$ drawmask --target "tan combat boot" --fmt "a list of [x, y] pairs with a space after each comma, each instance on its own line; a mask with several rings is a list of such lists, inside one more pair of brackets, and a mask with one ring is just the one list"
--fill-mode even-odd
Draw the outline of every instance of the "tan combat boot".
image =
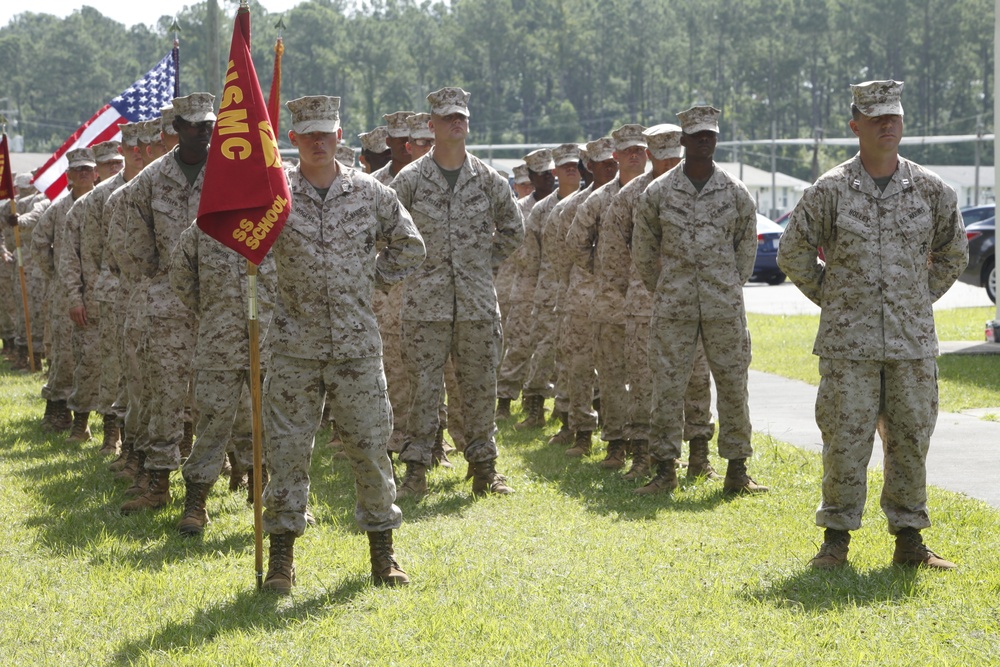
[[650, 473], [650, 467], [649, 444], [648, 440], [640, 439], [631, 440], [633, 452], [633, 461], [631, 469], [622, 477], [629, 481], [646, 478]]
[[703, 438], [697, 438], [691, 440], [689, 444], [690, 450], [688, 466], [686, 475], [690, 479], [704, 477], [710, 480], [715, 480], [720, 478], [709, 462], [708, 440]]
[[117, 458], [108, 465], [108, 470], [112, 472], [117, 473], [125, 467], [130, 457], [134, 457], [133, 450], [133, 443], [127, 439], [122, 442]]
[[73, 424], [73, 417], [67, 406], [66, 401], [52, 401], [52, 413], [50, 417], [49, 426], [50, 430], [58, 432], [69, 431]]
[[102, 446], [98, 452], [105, 455], [117, 455], [121, 444], [120, 434], [120, 429], [117, 417], [115, 415], [107, 414], [103, 416], [103, 435]]
[[656, 473], [651, 481], [644, 486], [634, 490], [635, 495], [671, 494], [678, 487], [678, 483], [676, 471], [676, 459], [668, 459], [664, 461], [656, 461], [653, 467]]
[[577, 431], [575, 435], [574, 446], [564, 452], [566, 456], [577, 458], [581, 458], [590, 455], [592, 450], [592, 431]]
[[895, 564], [912, 567], [924, 567], [947, 570], [957, 568], [956, 564], [942, 558], [924, 545], [919, 529], [911, 528], [905, 528], [897, 531], [894, 554], [892, 560]]
[[523, 406], [526, 410], [527, 414], [525, 418], [514, 426], [515, 430], [534, 429], [539, 429], [545, 427], [545, 421], [544, 396], [524, 396], [522, 400]]
[[148, 472], [145, 467], [146, 454], [143, 452], [137, 452], [134, 469], [125, 468], [122, 472], [132, 472], [132, 482], [131, 486], [125, 491], [125, 495], [129, 497], [136, 497], [142, 495], [145, 491], [148, 485], [149, 477]]
[[568, 428], [568, 413], [564, 411], [559, 413], [558, 414], [558, 418], [561, 422], [560, 430], [548, 440], [548, 445], [567, 445], [573, 442], [574, 436], [574, 432]]
[[141, 495], [122, 505], [121, 510], [122, 514], [130, 514], [141, 511], [161, 508], [169, 504], [171, 497], [169, 489], [169, 478], [170, 470], [164, 469], [153, 469], [148, 471], [149, 482], [145, 492]]
[[624, 467], [627, 447], [627, 441], [622, 439], [615, 439], [608, 442], [606, 457], [600, 464], [602, 468], [618, 470]]
[[41, 425], [44, 430], [51, 430], [52, 426], [51, 422], [54, 411], [54, 401], [46, 400], [45, 410], [41, 421]]
[[515, 491], [508, 486], [506, 478], [495, 471], [495, 459], [491, 460], [479, 462], [470, 464], [473, 479], [472, 492], [474, 496], [479, 497], [487, 494], [506, 495], [511, 494]]
[[273, 534], [269, 535], [269, 549], [268, 568], [262, 586], [262, 590], [284, 595], [290, 594], [292, 588], [295, 584], [294, 551], [294, 543], [296, 536], [292, 533]]
[[183, 536], [189, 537], [201, 535], [210, 520], [206, 508], [206, 500], [214, 483], [198, 483], [185, 480], [185, 502], [183, 515], [177, 526], [178, 532]]
[[499, 420], [508, 419], [511, 417], [511, 403], [512, 399], [508, 398], [497, 398], [497, 407], [495, 415], [495, 419]]
[[809, 566], [815, 569], [833, 569], [846, 564], [848, 551], [851, 537], [849, 531], [838, 530], [827, 528], [824, 534], [824, 541], [818, 552], [810, 561]]
[[406, 467], [406, 472], [403, 479], [402, 484], [398, 487], [396, 495], [397, 500], [405, 498], [411, 498], [418, 499], [426, 494], [428, 490], [426, 476], [427, 467], [420, 463], [412, 462], [407, 462]]
[[92, 434], [89, 428], [89, 422], [90, 412], [74, 412], [70, 435], [66, 438], [68, 443], [82, 443], [87, 442], [91, 439]]
[[392, 529], [383, 531], [367, 531], [370, 549], [370, 557], [372, 569], [372, 577], [374, 585], [392, 587], [406, 585], [410, 583], [408, 576], [399, 566], [394, 557]]
[[746, 468], [746, 459], [730, 459], [728, 465], [724, 482], [723, 493], [727, 496], [733, 496], [743, 494], [758, 494], [765, 493], [769, 491], [768, 487], [756, 483], [749, 475]]

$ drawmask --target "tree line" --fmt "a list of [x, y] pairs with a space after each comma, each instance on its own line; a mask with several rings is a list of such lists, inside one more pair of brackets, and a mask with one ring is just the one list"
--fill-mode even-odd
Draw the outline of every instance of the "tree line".
[[[986, 0], [535, 0], [365, 0], [307, 0], [283, 14], [282, 100], [313, 94], [341, 95], [346, 143], [357, 146], [355, 134], [381, 124], [381, 114], [402, 109], [425, 110], [425, 93], [445, 85], [459, 85], [471, 92], [471, 143], [557, 143], [598, 138], [622, 123], [676, 122], [675, 113], [699, 102], [722, 108], [722, 140], [781, 138], [848, 137], [849, 83], [888, 77], [905, 81], [904, 102], [907, 135], [970, 134], [993, 131], [993, 3]], [[65, 19], [25, 11], [0, 30], [0, 107], [14, 110], [28, 151], [50, 152], [102, 105], [155, 64], [172, 46], [174, 17], [163, 16], [154, 27], [126, 27], [85, 6]], [[184, 8], [176, 17], [180, 29], [181, 93], [221, 90], [237, 1], [208, 0]], [[254, 62], [265, 94], [271, 83], [277, 16], [251, 2]], [[783, 146], [778, 149], [778, 169], [805, 179], [847, 157], [852, 149], [825, 147], [814, 164], [812, 146]], [[934, 164], [972, 164], [975, 147], [972, 143], [903, 147], [907, 157]], [[740, 150], [744, 161], [769, 169], [770, 148], [750, 146]], [[992, 164], [992, 149], [983, 151], [983, 163]], [[289, 127], [286, 111], [280, 127]]]

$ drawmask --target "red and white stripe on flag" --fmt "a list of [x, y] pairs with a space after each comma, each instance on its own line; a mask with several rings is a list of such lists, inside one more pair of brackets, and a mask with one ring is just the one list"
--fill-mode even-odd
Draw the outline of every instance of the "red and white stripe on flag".
[[66, 173], [68, 162], [65, 156], [68, 151], [81, 147], [89, 147], [101, 142], [120, 139], [119, 125], [126, 122], [135, 122], [159, 117], [161, 109], [172, 101], [177, 80], [176, 47], [141, 78], [99, 110], [68, 138], [60, 147], [39, 169], [33, 181], [36, 188], [52, 200], [62, 193], [67, 184]]

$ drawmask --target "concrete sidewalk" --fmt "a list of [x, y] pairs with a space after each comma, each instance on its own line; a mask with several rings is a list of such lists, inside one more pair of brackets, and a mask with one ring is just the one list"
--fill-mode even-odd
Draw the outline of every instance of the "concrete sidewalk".
[[[928, 484], [983, 500], [995, 508], [1000, 508], [1000, 422], [981, 419], [978, 414], [994, 414], [1000, 417], [1000, 407], [993, 409], [972, 411], [968, 414], [940, 413], [928, 456]], [[754, 430], [811, 451], [822, 452], [822, 439], [814, 417], [817, 387], [795, 380], [751, 370], [749, 385], [751, 418]], [[882, 462], [881, 442], [877, 435], [870, 465], [879, 467]], [[987, 354], [994, 351], [986, 348]]]

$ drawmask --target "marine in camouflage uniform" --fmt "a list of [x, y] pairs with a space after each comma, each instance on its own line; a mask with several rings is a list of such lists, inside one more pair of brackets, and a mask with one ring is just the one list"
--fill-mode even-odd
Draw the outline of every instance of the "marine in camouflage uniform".
[[409, 583], [393, 557], [392, 532], [401, 525], [401, 512], [394, 503], [396, 491], [386, 446], [392, 429], [392, 415], [382, 363], [382, 348], [372, 304], [374, 291], [403, 279], [424, 259], [423, 243], [411, 218], [390, 189], [358, 171], [340, 166], [333, 158], [341, 133], [339, 122], [339, 97], [311, 96], [287, 102], [292, 118], [291, 142], [299, 148], [300, 164], [286, 171], [293, 201], [287, 223], [271, 250], [277, 266], [277, 296], [271, 331], [272, 358], [264, 388], [265, 455], [270, 475], [264, 494], [264, 529], [270, 536], [269, 568], [263, 587], [286, 593], [294, 583], [293, 548], [295, 538], [303, 534], [310, 480], [309, 471], [315, 436], [327, 399], [354, 473], [357, 498], [355, 516], [359, 526], [368, 533], [374, 583], [393, 585]]
[[181, 234], [197, 216], [204, 179], [204, 167], [216, 116], [213, 111], [214, 96], [208, 93], [195, 93], [173, 99], [174, 126], [178, 131], [179, 145], [143, 169], [129, 185], [128, 210], [125, 237], [125, 252], [141, 273], [149, 279], [147, 303], [147, 331], [144, 349], [147, 358], [144, 393], [150, 397], [148, 434], [143, 465], [149, 475], [145, 493], [121, 506], [126, 513], [161, 507], [170, 502], [169, 473], [180, 466], [182, 441], [186, 440], [185, 423], [190, 423], [192, 363], [196, 342], [196, 322], [194, 314], [175, 294], [169, 281], [170, 256]]
[[[499, 419], [510, 418], [510, 402], [518, 398], [527, 375], [528, 366], [533, 350], [531, 336], [532, 320], [531, 316], [535, 286], [534, 281], [516, 281], [522, 275], [525, 262], [523, 255], [531, 250], [525, 241], [502, 265], [496, 279], [504, 332], [504, 351], [497, 382], [498, 402], [497, 415]], [[524, 220], [528, 220], [533, 209], [552, 194], [555, 187], [555, 163], [550, 149], [538, 149], [525, 156], [525, 163], [534, 191], [517, 201]]]
[[[507, 320], [510, 309], [510, 294], [512, 283], [512, 263], [521, 246], [519, 246], [517, 251], [505, 260], [495, 272], [494, 280], [501, 316], [501, 322], [505, 334], [504, 347], [508, 344], [510, 333], [507, 329]], [[534, 197], [535, 189], [531, 180], [529, 167], [525, 162], [514, 166], [513, 188], [515, 199], [523, 220], [527, 220], [531, 210], [538, 201], [544, 197]], [[546, 151], [549, 149], [539, 149], [539, 151]], [[550, 186], [547, 190], [552, 191]]]
[[68, 442], [84, 442], [90, 439], [89, 419], [91, 411], [97, 411], [101, 377], [101, 343], [99, 338], [101, 315], [96, 296], [95, 289], [101, 269], [101, 253], [104, 239], [101, 235], [99, 215], [91, 214], [92, 210], [102, 210], [106, 199], [124, 180], [115, 178], [125, 164], [119, 149], [120, 141], [106, 141], [93, 146], [99, 183], [92, 191], [77, 200], [67, 212], [63, 241], [57, 260], [58, 288], [64, 290], [69, 316], [74, 325], [72, 329], [72, 344], [76, 363], [73, 378], [73, 390], [66, 404], [74, 413], [74, 421]]
[[57, 259], [65, 242], [67, 215], [73, 203], [94, 189], [96, 178], [94, 152], [88, 148], [80, 148], [67, 152], [69, 189], [54, 202], [40, 218], [32, 233], [32, 252], [36, 263], [46, 276], [47, 284], [46, 292], [52, 354], [48, 379], [42, 390], [42, 396], [50, 402], [52, 413], [45, 415], [50, 419], [42, 422], [57, 430], [68, 430], [73, 422], [66, 403], [73, 391], [73, 376], [76, 365], [72, 339], [74, 322], [70, 320], [67, 295], [57, 273]]
[[126, 123], [119, 126], [122, 133], [121, 151], [124, 158], [124, 168], [112, 180], [100, 186], [110, 188], [106, 197], [96, 198], [89, 207], [84, 226], [88, 231], [87, 244], [98, 261], [99, 271], [93, 290], [100, 316], [99, 330], [100, 382], [97, 400], [98, 410], [104, 417], [104, 438], [101, 451], [107, 454], [117, 454], [121, 440], [126, 407], [122, 361], [122, 336], [124, 325], [124, 309], [117, 306], [120, 280], [120, 270], [109, 242], [110, 225], [116, 203], [121, 197], [119, 191], [144, 167], [137, 149], [139, 123]]
[[[404, 281], [391, 285], [387, 294], [376, 293], [376, 313], [383, 346], [383, 362], [389, 388], [394, 417], [394, 431], [390, 441], [390, 450], [398, 452], [402, 448], [403, 438], [401, 428], [405, 415], [404, 401], [409, 401], [408, 382], [402, 362], [400, 335], [401, 324], [400, 313]], [[370, 175], [387, 187], [403, 167], [412, 160], [407, 146], [410, 130], [408, 119], [415, 114], [411, 111], [399, 111], [382, 116], [386, 122], [384, 142], [391, 155], [391, 161]]]
[[408, 280], [403, 306], [403, 358], [410, 378], [411, 400], [404, 447], [399, 459], [407, 463], [407, 472], [400, 493], [417, 496], [426, 492], [426, 470], [431, 464], [434, 441], [439, 425], [437, 410], [441, 397], [441, 376], [448, 354], [453, 355], [464, 415], [465, 457], [473, 474], [473, 494], [511, 492], [495, 468], [497, 449], [495, 439], [496, 371], [499, 364], [502, 334], [492, 272], [523, 240], [523, 223], [508, 183], [498, 173], [464, 150], [468, 131], [468, 93], [458, 88], [445, 88], [428, 95], [436, 144], [431, 152], [402, 170], [392, 185], [423, 236], [427, 249], [427, 259]]
[[[525, 377], [522, 389], [523, 407], [528, 413], [525, 419], [516, 425], [515, 429], [542, 428], [545, 424], [544, 400], [555, 393], [555, 350], [558, 334], [558, 315], [555, 311], [555, 304], [560, 290], [555, 272], [555, 257], [563, 247], [552, 231], [561, 205], [579, 192], [581, 173], [579, 167], [580, 147], [575, 144], [563, 144], [553, 149], [554, 171], [559, 181], [559, 189], [534, 206], [525, 223], [525, 239], [515, 254], [513, 265], [513, 292], [531, 301], [530, 346], [532, 350], [525, 372]], [[556, 409], [565, 411], [565, 396], [562, 405], [557, 404]]]
[[596, 329], [589, 316], [595, 294], [594, 278], [590, 269], [592, 245], [586, 261], [579, 259], [578, 247], [591, 243], [588, 232], [583, 232], [586, 241], [577, 241], [577, 229], [596, 229], [596, 222], [619, 187], [616, 177], [618, 164], [614, 157], [614, 142], [609, 136], [587, 143], [588, 168], [594, 175], [594, 180], [587, 194], [576, 199], [577, 205], [569, 205], [558, 220], [559, 227], [554, 231], [565, 246], [559, 258], [560, 271], [566, 276], [566, 288], [557, 306], [561, 319], [558, 347], [565, 360], [565, 373], [561, 382], [568, 397], [568, 423], [566, 429], [551, 440], [550, 444], [562, 444], [562, 437], [573, 437], [573, 446], [564, 452], [569, 456], [580, 457], [591, 454], [592, 434], [598, 428], [598, 414], [594, 408], [594, 394], [596, 386], [595, 348], [596, 340]]
[[[624, 431], [628, 415], [628, 396], [625, 353], [625, 322], [620, 310], [622, 296], [605, 282], [604, 271], [621, 269], [631, 263], [609, 254], [608, 247], [615, 239], [611, 223], [621, 188], [643, 173], [646, 163], [646, 142], [641, 125], [625, 124], [612, 132], [614, 152], [612, 156], [618, 164], [618, 176], [597, 190], [579, 210], [567, 234], [567, 242], [573, 255], [575, 267], [591, 277], [590, 322], [594, 332], [594, 364], [596, 368], [601, 400], [601, 437], [608, 443], [606, 456], [601, 465], [606, 468], [616, 469], [624, 466], [627, 444]], [[579, 454], [590, 454], [590, 437], [588, 433], [586, 438], [578, 438]], [[614, 267], [606, 267], [605, 262], [618, 262]]]
[[[623, 432], [630, 445], [633, 456], [633, 467], [624, 475], [628, 479], [643, 479], [649, 473], [649, 424], [653, 403], [652, 379], [648, 361], [648, 340], [649, 324], [652, 313], [652, 298], [635, 269], [630, 254], [632, 240], [634, 211], [640, 197], [650, 183], [680, 162], [683, 150], [680, 145], [681, 127], [670, 124], [661, 124], [647, 129], [643, 134], [648, 143], [647, 154], [653, 166], [651, 170], [633, 179], [623, 187], [612, 202], [608, 232], [599, 237], [598, 254], [599, 279], [606, 290], [606, 297], [624, 300], [624, 350], [628, 396], [627, 417]], [[711, 375], [700, 339], [684, 400], [684, 427], [683, 438], [691, 443], [691, 453], [687, 471], [688, 477], [717, 478], [708, 460], [708, 442], [714, 434], [711, 406]]]
[[[933, 173], [897, 155], [903, 130], [902, 83], [889, 80], [854, 84], [851, 129], [859, 138], [860, 154], [824, 174], [805, 194], [794, 210], [779, 249], [779, 266], [822, 311], [813, 353], [819, 356], [820, 383], [815, 416], [823, 437], [822, 500], [816, 515], [816, 524], [826, 529], [824, 543], [810, 564], [823, 569], [846, 564], [850, 532], [860, 528], [867, 490], [867, 470], [877, 429], [884, 445], [884, 482], [880, 502], [897, 545], [892, 560], [898, 564], [949, 569], [955, 566], [924, 547], [919, 531], [930, 526], [926, 489], [926, 456], [938, 414], [937, 345], [932, 304], [950, 288], [968, 263], [968, 246], [955, 192]], [[825, 261], [816, 261], [821, 246]]]
[[[253, 466], [250, 382], [249, 334], [246, 310], [248, 300], [246, 259], [207, 235], [195, 223], [182, 232], [172, 254], [169, 275], [170, 284], [178, 297], [197, 316], [198, 328], [194, 359], [194, 400], [198, 421], [192, 451], [181, 468], [185, 484], [185, 508], [177, 529], [184, 536], [200, 535], [209, 521], [205, 506], [209, 492], [223, 470], [227, 447], [233, 441], [236, 468], [252, 472]], [[275, 269], [273, 257], [268, 253], [258, 266], [257, 295], [262, 370], [266, 368], [268, 355], [266, 337], [273, 309]]]
[[15, 216], [7, 216], [8, 224], [4, 226], [4, 243], [13, 256], [13, 261], [9, 265], [15, 291], [16, 307], [12, 313], [15, 330], [14, 346], [17, 353], [16, 366], [28, 369], [28, 346], [24, 308], [20, 288], [20, 272], [18, 268], [16, 238], [14, 227], [19, 225], [22, 246], [20, 254], [24, 270], [32, 332], [32, 348], [36, 359], [35, 370], [41, 370], [41, 359], [44, 345], [43, 341], [44, 319], [42, 314], [45, 302], [44, 293], [45, 281], [41, 271], [32, 260], [31, 236], [37, 221], [51, 203], [43, 193], [37, 192], [30, 181], [32, 175], [25, 173], [14, 176], [18, 195], [15, 199]]
[[719, 455], [729, 460], [723, 491], [726, 495], [766, 492], [746, 472], [746, 460], [752, 453], [748, 393], [748, 371], [751, 355], [743, 298], [743, 286], [752, 273], [757, 247], [755, 201], [745, 185], [716, 166], [713, 159], [718, 133], [718, 109], [701, 105], [680, 113], [685, 161], [647, 187], [636, 208], [631, 250], [637, 270], [655, 300], [649, 335], [649, 362], [654, 380], [654, 403], [651, 419], [651, 452], [657, 474], [636, 493], [670, 493], [677, 485], [675, 464], [681, 453], [685, 396], [700, 338], [718, 389], [719, 435]]

